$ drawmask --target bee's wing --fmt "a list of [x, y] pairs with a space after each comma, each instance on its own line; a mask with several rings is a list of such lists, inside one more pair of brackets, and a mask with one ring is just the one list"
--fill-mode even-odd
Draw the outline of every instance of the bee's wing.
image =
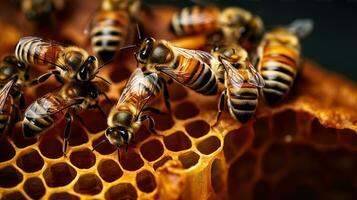
[[1, 88], [0, 93], [0, 112], [2, 112], [7, 98], [9, 94], [11, 89], [15, 82], [15, 79], [13, 79], [9, 81]]
[[25, 117], [32, 118], [40, 118], [51, 115], [55, 114], [74, 105], [79, 104], [83, 102], [83, 99], [65, 99], [58, 95], [58, 93], [53, 93], [53, 92], [45, 95], [41, 97], [34, 102], [26, 109], [25, 113]]
[[263, 78], [260, 74], [261, 73], [257, 72], [253, 65], [250, 63], [247, 64], [248, 68], [249, 76], [248, 83], [249, 83], [256, 86], [257, 87], [261, 87], [261, 88], [265, 86], [265, 82]]
[[[29, 36], [21, 38], [18, 44], [24, 43], [30, 40], [32, 44], [36, 44], [35, 50], [28, 52], [31, 56], [31, 57], [35, 57], [39, 60], [46, 64], [53, 65], [60, 68], [64, 70], [68, 68], [64, 63], [58, 63], [58, 59], [59, 55], [63, 50], [65, 47], [65, 45], [59, 43], [59, 42], [51, 40], [46, 40], [38, 37]], [[40, 52], [46, 52], [41, 54], [40, 53]], [[18, 52], [18, 49], [16, 49], [16, 52]]]
[[[207, 64], [208, 67], [212, 69], [211, 64], [212, 66], [213, 61], [217, 61], [217, 59], [210, 54], [204, 51], [196, 50], [191, 50], [172, 46], [175, 52], [189, 59], [196, 59], [202, 62]], [[167, 68], [162, 68], [164, 69], [160, 69], [160, 71], [166, 74], [175, 80], [179, 82], [184, 82], [191, 77], [191, 73], [184, 71], [178, 71], [177, 69]]]
[[227, 75], [227, 77], [226, 77], [228, 80], [230, 85], [239, 90], [244, 82], [244, 78], [239, 72], [236, 68], [233, 67], [231, 63], [224, 59], [221, 60], [221, 61], [226, 71]]

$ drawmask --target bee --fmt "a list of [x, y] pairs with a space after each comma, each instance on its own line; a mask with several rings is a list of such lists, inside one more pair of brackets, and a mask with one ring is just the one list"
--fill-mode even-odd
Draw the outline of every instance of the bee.
[[82, 123], [79, 113], [87, 109], [96, 108], [106, 117], [106, 115], [98, 104], [99, 96], [101, 92], [95, 82], [90, 81], [86, 82], [71, 81], [64, 84], [59, 91], [55, 91], [48, 93], [34, 101], [25, 111], [25, 116], [22, 122], [23, 135], [28, 138], [35, 137], [54, 126], [57, 123], [65, 118], [66, 122], [64, 133], [63, 154], [66, 155], [66, 151], [71, 130], [71, 124], [73, 120], [73, 116], [77, 117]]
[[26, 85], [28, 78], [28, 67], [23, 63], [19, 61], [13, 56], [8, 56], [4, 58], [1, 68], [0, 66], [0, 83], [1, 87], [0, 94], [0, 138], [2, 138], [7, 131], [11, 128], [13, 124], [20, 120], [21, 111], [25, 106], [25, 101], [22, 89]]
[[212, 35], [217, 33], [221, 36], [215, 40], [222, 40], [234, 42], [240, 42], [244, 47], [251, 48], [248, 46], [254, 45], [259, 41], [263, 33], [264, 27], [263, 23], [260, 17], [254, 15], [250, 12], [244, 9], [237, 7], [228, 7], [221, 10], [217, 7], [211, 6], [193, 6], [189, 7], [186, 7], [174, 14], [171, 20], [171, 25], [170, 27], [173, 33], [179, 36], [197, 34], [203, 34]]
[[18, 0], [21, 1], [21, 8], [24, 13], [29, 20], [37, 20], [35, 21], [46, 19], [52, 14], [55, 12], [63, 9], [65, 2], [65, 0]]
[[102, 78], [96, 75], [99, 71], [98, 61], [96, 57], [88, 54], [84, 49], [74, 46], [70, 46], [66, 47], [54, 41], [43, 40], [43, 39], [36, 37], [22, 37], [18, 43], [15, 50], [15, 56], [20, 61], [30, 65], [42, 65], [51, 66], [52, 70], [40, 76], [31, 82], [32, 86], [46, 81], [50, 76], [54, 75], [59, 82], [63, 83], [63, 79], [84, 82], [97, 78]]
[[301, 64], [301, 59], [300, 38], [303, 38], [311, 32], [313, 28], [313, 22], [310, 20], [297, 20], [286, 27], [278, 27], [266, 32], [262, 41], [257, 51], [259, 61], [258, 70], [264, 79], [266, 84], [263, 90], [264, 97], [268, 104], [273, 105], [279, 103], [286, 97], [294, 83]]
[[137, 15], [140, 5], [140, 0], [102, 0], [102, 4], [100, 9], [95, 15], [91, 23], [90, 27], [90, 31], [91, 43], [94, 51], [102, 61], [106, 63], [114, 58], [115, 56], [123, 46], [127, 37], [129, 29], [132, 19]]
[[222, 63], [220, 66], [221, 69], [219, 73], [219, 77], [224, 77], [225, 90], [221, 94], [219, 102], [218, 111], [215, 124], [217, 123], [220, 117], [226, 101], [230, 112], [231, 116], [240, 122], [245, 123], [252, 117], [255, 112], [257, 107], [260, 88], [264, 87], [264, 81], [260, 74], [258, 73], [250, 62], [248, 56], [248, 52], [238, 45], [230, 43], [231, 44], [226, 44], [218, 45], [212, 49], [212, 55], [220, 59]]
[[213, 95], [217, 94], [218, 86], [218, 79], [213, 69], [220, 64], [219, 60], [208, 53], [203, 51], [185, 49], [173, 46], [168, 41], [162, 40], [155, 40], [152, 38], [146, 38], [143, 42], [136, 56], [137, 60], [145, 67], [147, 71], [163, 74], [183, 85], [199, 93], [206, 95]]
[[[117, 105], [112, 108], [107, 121], [108, 127], [105, 132], [106, 139], [97, 144], [99, 145], [108, 140], [113, 145], [118, 146], [118, 156], [119, 154], [119, 148], [125, 145], [128, 149], [128, 145], [131, 140], [140, 127], [143, 121], [148, 120], [148, 128], [150, 132], [156, 134], [154, 119], [148, 114], [151, 112], [159, 114], [162, 113], [155, 108], [148, 106], [151, 101], [158, 96], [161, 91], [168, 90], [156, 73], [144, 72], [138, 67], [132, 74], [128, 80], [118, 101]], [[169, 105], [165, 105], [169, 108]], [[97, 145], [93, 150], [97, 148]]]

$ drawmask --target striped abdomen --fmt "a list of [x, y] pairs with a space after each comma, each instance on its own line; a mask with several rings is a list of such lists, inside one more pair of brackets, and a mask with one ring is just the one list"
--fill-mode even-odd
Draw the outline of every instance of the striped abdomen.
[[258, 94], [259, 96], [258, 88], [249, 84], [243, 84], [241, 88], [239, 89], [238, 90], [232, 87], [228, 89], [228, 104], [229, 110], [232, 116], [236, 119], [242, 123], [244, 123], [248, 121], [252, 117], [256, 110], [258, 101]]
[[120, 49], [124, 44], [128, 31], [129, 25], [130, 25], [128, 13], [125, 11], [100, 11], [96, 16], [93, 22], [93, 26], [91, 30], [91, 41], [94, 52], [100, 57], [103, 62], [109, 61], [118, 53]]
[[11, 95], [9, 95], [6, 99], [3, 107], [0, 111], [0, 139], [2, 138], [3, 134], [7, 131], [9, 127], [11, 122], [11, 118], [13, 110], [13, 99]]
[[178, 82], [194, 90], [199, 93], [206, 95], [216, 95], [218, 87], [218, 83], [217, 78], [209, 66], [205, 63], [197, 59], [191, 58], [187, 58], [181, 55], [177, 55], [176, 59], [172, 67], [177, 71], [178, 77]]
[[24, 37], [19, 41], [16, 47], [15, 51], [15, 55], [17, 59], [25, 63], [25, 64], [40, 65], [52, 63], [56, 63], [59, 56], [59, 55], [63, 49], [63, 47], [57, 44], [49, 42], [37, 37]]
[[219, 14], [219, 10], [214, 7], [205, 7], [193, 6], [191, 7], [186, 7], [182, 9], [178, 12], [173, 15], [171, 22], [171, 29], [174, 34], [179, 35], [188, 35], [202, 33], [206, 34], [210, 34], [217, 30], [217, 26]]
[[293, 47], [281, 45], [267, 45], [264, 49], [263, 54], [259, 68], [259, 71], [265, 81], [265, 86], [263, 89], [263, 93], [266, 100], [269, 104], [275, 104], [280, 102], [288, 93], [294, 82], [296, 76], [298, 65], [299, 55], [299, 51]]
[[63, 118], [65, 110], [60, 111], [55, 114], [51, 115], [45, 115], [42, 113], [47, 113], [49, 109], [56, 109], [56, 108], [61, 106], [61, 101], [62, 103], [61, 97], [55, 96], [47, 96], [47, 98], [45, 99], [41, 98], [33, 103], [29, 106], [25, 113], [25, 117], [23, 121], [23, 133], [25, 137], [33, 137], [41, 133], [49, 128], [57, 122]]

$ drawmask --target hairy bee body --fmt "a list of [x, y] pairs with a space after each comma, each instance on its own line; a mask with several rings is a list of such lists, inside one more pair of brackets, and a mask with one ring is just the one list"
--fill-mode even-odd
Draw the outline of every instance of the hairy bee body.
[[213, 95], [217, 94], [218, 84], [218, 78], [212, 69], [214, 65], [218, 65], [219, 61], [208, 53], [201, 51], [196, 51], [175, 47], [168, 42], [163, 40], [155, 40], [151, 38], [147, 38], [143, 43], [136, 58], [146, 67], [146, 69], [152, 72], [164, 74], [181, 84], [199, 93], [206, 95]]
[[11, 126], [18, 121], [20, 117], [19, 114], [20, 109], [22, 109], [24, 99], [23, 97], [22, 90], [25, 85], [28, 78], [27, 67], [26, 65], [18, 60], [13, 56], [8, 56], [4, 58], [4, 59], [2, 64], [0, 68], [0, 88], [1, 86], [0, 95], [0, 139], [4, 133], [8, 131]]
[[56, 67], [56, 74], [60, 75], [60, 77], [71, 80], [86, 81], [93, 79], [97, 73], [99, 68], [97, 59], [93, 56], [91, 56], [83, 49], [75, 46], [71, 46], [65, 47], [59, 44], [54, 41], [49, 41], [36, 37], [25, 37], [21, 38], [17, 45], [15, 50], [15, 54], [16, 58], [23, 62], [27, 64], [34, 65], [39, 65], [52, 66]]
[[223, 94], [227, 96], [227, 103], [229, 111], [232, 117], [239, 121], [239, 122], [244, 123], [251, 119], [257, 109], [259, 93], [259, 88], [264, 86], [264, 82], [258, 72], [256, 72], [254, 68], [251, 64], [248, 57], [248, 53], [241, 47], [234, 44], [230, 44], [226, 45], [222, 44], [217, 46], [212, 50], [212, 54], [217, 57], [221, 58], [222, 62], [222, 65], [218, 66], [222, 69], [219, 74], [224, 77], [224, 84], [226, 89]]
[[65, 0], [21, 0], [21, 7], [26, 16], [29, 20], [41, 20], [48, 19], [49, 16], [53, 13], [62, 9], [63, 9], [65, 2]]
[[102, 4], [101, 8], [96, 14], [91, 24], [91, 28], [90, 32], [91, 42], [93, 50], [99, 57], [103, 62], [107, 62], [114, 58], [120, 49], [124, 45], [128, 35], [129, 27], [131, 24], [131, 19], [136, 15], [140, 2], [141, 1], [135, 0], [132, 1], [128, 0], [120, 1], [104, 0]]
[[300, 61], [300, 48], [298, 39], [295, 35], [291, 33], [286, 30], [277, 30], [266, 33], [266, 34], [262, 43], [258, 51], [260, 52], [260, 61], [258, 70], [262, 75], [264, 79], [266, 84], [263, 90], [264, 97], [269, 104], [275, 104], [280, 102], [289, 92], [293, 84], [297, 74]]
[[[147, 104], [152, 101], [153, 98], [156, 98], [161, 91], [163, 86], [163, 83], [159, 81], [157, 74], [153, 73], [143, 73], [141, 69], [137, 69], [131, 76], [128, 81], [121, 95], [117, 105], [114, 107], [112, 109], [107, 120], [108, 128], [106, 131], [106, 135], [109, 142], [114, 145], [119, 146], [124, 144], [128, 144], [137, 131], [140, 127], [143, 121], [147, 119], [151, 120], [149, 123], [153, 123], [152, 119], [145, 110], [147, 108]], [[154, 129], [151, 126], [150, 129]]]

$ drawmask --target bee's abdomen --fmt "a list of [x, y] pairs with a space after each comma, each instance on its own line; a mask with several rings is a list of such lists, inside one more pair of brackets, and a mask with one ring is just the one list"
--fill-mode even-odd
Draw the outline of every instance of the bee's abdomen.
[[171, 29], [174, 34], [179, 35], [189, 35], [193, 34], [202, 33], [209, 34], [215, 31], [217, 26], [218, 13], [219, 13], [218, 9], [213, 7], [205, 7], [193, 6], [191, 7], [186, 7], [182, 9], [173, 16], [171, 22]]
[[57, 45], [53, 45], [49, 43], [45, 42], [39, 38], [35, 37], [25, 37], [20, 40], [17, 45], [15, 51], [15, 55], [17, 59], [27, 64], [39, 65], [46, 64], [49, 62], [56, 63], [59, 53], [62, 49]]
[[93, 23], [93, 27], [91, 31], [91, 41], [94, 52], [100, 57], [103, 62], [110, 61], [118, 52], [123, 45], [127, 35], [128, 30], [129, 20], [128, 16], [126, 12], [112, 11], [101, 11], [96, 17]]
[[244, 123], [248, 121], [252, 117], [256, 110], [258, 101], [258, 89], [254, 87], [248, 87], [243, 85], [239, 90], [234, 89], [230, 89], [229, 92], [229, 97], [228, 101], [229, 109], [231, 113], [236, 119], [242, 123]]
[[297, 73], [298, 53], [296, 50], [290, 47], [282, 46], [274, 46], [266, 48], [264, 54], [261, 64], [260, 68], [260, 72], [265, 81], [265, 86], [263, 89], [263, 93], [265, 98], [268, 103], [272, 105], [280, 102], [288, 93], [293, 84]]
[[33, 137], [41, 133], [45, 130], [52, 126], [54, 121], [51, 116], [45, 116], [47, 117], [37, 118], [31, 118], [25, 117], [24, 121], [23, 122], [23, 133], [25, 137]]
[[183, 74], [181, 80], [176, 80], [186, 86], [194, 90], [199, 93], [206, 95], [214, 95], [217, 93], [218, 85], [217, 77], [215, 75], [212, 71], [211, 68], [204, 63], [196, 59], [191, 59], [178, 55], [176, 61], [174, 64], [174, 69], [178, 70], [178, 74]]

